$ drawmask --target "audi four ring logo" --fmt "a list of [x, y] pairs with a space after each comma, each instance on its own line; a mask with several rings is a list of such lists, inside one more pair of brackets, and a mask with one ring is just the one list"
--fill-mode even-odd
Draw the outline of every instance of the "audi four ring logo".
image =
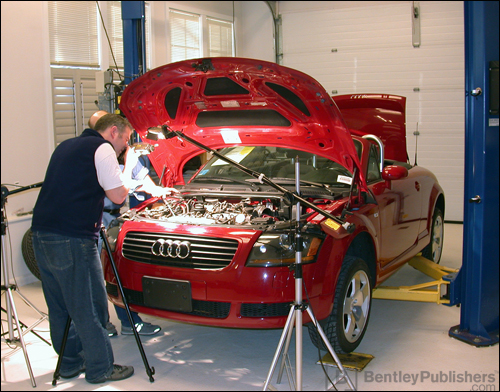
[[151, 247], [151, 251], [153, 255], [158, 256], [174, 258], [184, 259], [188, 257], [190, 253], [191, 249], [191, 242], [187, 241], [157, 239]]

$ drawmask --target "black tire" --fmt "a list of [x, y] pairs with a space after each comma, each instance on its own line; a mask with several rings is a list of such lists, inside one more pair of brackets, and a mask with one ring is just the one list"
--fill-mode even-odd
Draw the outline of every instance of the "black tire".
[[422, 251], [422, 256], [438, 264], [440, 263], [442, 252], [444, 237], [444, 215], [440, 208], [436, 207], [433, 215], [431, 229], [431, 241]]
[[[336, 353], [349, 353], [355, 350], [361, 341], [367, 328], [371, 308], [372, 290], [372, 285], [370, 279], [370, 272], [366, 262], [359, 258], [351, 256], [346, 256], [343, 262], [336, 287], [332, 311], [329, 317], [320, 323], [331, 345]], [[315, 346], [326, 351], [327, 349], [319, 334], [313, 324], [309, 322], [308, 326], [310, 338]], [[354, 281], [357, 288], [352, 285]], [[361, 302], [361, 306], [356, 305]]]
[[22, 254], [25, 262], [27, 266], [30, 271], [35, 277], [41, 281], [41, 276], [38, 267], [33, 248], [32, 237], [32, 232], [29, 228], [23, 237], [22, 242]]

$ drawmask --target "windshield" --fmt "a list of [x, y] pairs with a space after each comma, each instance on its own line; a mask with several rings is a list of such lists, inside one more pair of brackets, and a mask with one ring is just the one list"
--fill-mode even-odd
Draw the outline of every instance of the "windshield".
[[[277, 147], [249, 146], [239, 146], [222, 149], [219, 153], [252, 170], [262, 174], [276, 182], [288, 183], [295, 180], [295, 160], [298, 155], [300, 164], [300, 179], [305, 182], [309, 181], [331, 186], [348, 187], [351, 183], [352, 174], [345, 168], [339, 164], [324, 157], [299, 150]], [[203, 168], [191, 182], [204, 181], [232, 181], [236, 182], [258, 180], [219, 158], [213, 157]]]

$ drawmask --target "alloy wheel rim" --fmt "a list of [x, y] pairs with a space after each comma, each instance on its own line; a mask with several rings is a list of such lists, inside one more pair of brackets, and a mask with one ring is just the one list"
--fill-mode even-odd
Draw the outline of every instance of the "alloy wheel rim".
[[434, 225], [433, 229], [432, 250], [432, 256], [434, 262], [439, 262], [442, 250], [443, 234], [443, 221], [441, 216], [437, 216]]
[[343, 325], [344, 335], [347, 341], [352, 343], [358, 340], [362, 334], [365, 328], [367, 322], [370, 305], [371, 291], [369, 279], [365, 271], [359, 270], [352, 277], [347, 290], [343, 308]]

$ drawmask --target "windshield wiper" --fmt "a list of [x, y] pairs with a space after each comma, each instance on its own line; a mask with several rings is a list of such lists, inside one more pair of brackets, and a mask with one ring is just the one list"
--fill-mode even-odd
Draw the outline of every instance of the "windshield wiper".
[[[300, 180], [301, 185], [302, 184], [309, 185], [319, 187], [325, 189], [333, 196], [337, 193], [339, 193], [332, 189], [332, 185], [331, 185], [315, 182], [304, 180]], [[295, 179], [277, 177], [273, 177], [272, 180], [276, 181], [277, 182], [284, 181], [295, 183]], [[336, 184], [335, 187], [343, 186], [343, 184]]]
[[230, 182], [241, 184], [243, 184], [252, 188], [256, 190], [260, 190], [260, 187], [253, 183], [245, 181], [246, 180], [239, 180], [231, 178], [225, 177], [195, 177], [191, 182], [191, 183], [199, 181], [204, 181], [217, 182], [221, 181]]
[[[277, 181], [277, 182], [284, 181], [291, 182], [295, 183], [295, 179], [291, 178], [281, 177], [273, 177], [270, 179]], [[319, 183], [310, 181], [302, 180], [300, 180], [300, 184], [311, 185], [320, 187], [324, 187], [324, 184]]]

